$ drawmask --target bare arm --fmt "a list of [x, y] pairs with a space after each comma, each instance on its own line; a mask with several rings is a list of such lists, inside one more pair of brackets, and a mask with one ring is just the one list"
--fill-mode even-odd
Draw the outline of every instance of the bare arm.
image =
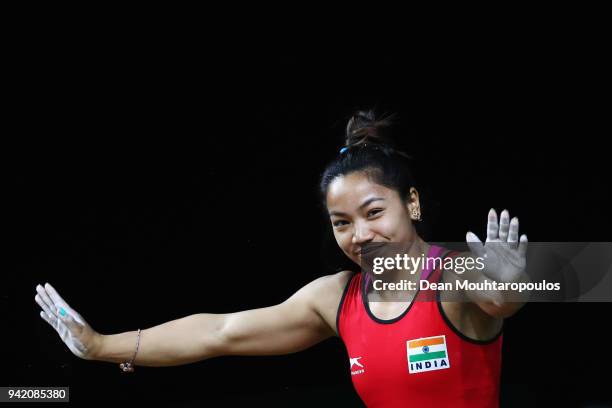
[[[141, 331], [139, 350], [134, 364], [145, 366], [170, 366], [186, 364], [222, 355], [263, 355], [286, 354], [303, 350], [335, 334], [334, 328], [330, 326], [320, 314], [317, 302], [338, 284], [329, 277], [322, 277], [306, 285], [284, 302], [274, 306], [226, 314], [196, 314], [172, 321]], [[42, 317], [55, 327], [62, 324], [66, 326], [68, 334], [65, 340], [71, 336], [77, 337], [88, 330], [92, 332], [87, 337], [86, 356], [78, 355], [83, 358], [117, 363], [130, 360], [134, 354], [137, 336], [135, 331], [109, 335], [102, 335], [93, 331], [85, 322], [86, 328], [71, 316], [74, 311], [55, 293], [59, 302], [63, 302], [68, 314], [61, 317], [57, 314], [50, 318]], [[46, 308], [53, 314], [53, 309], [59, 309], [59, 306]]]
[[[290, 298], [279, 305], [227, 314], [196, 314], [162, 324], [142, 331], [139, 351], [134, 364], [145, 366], [168, 366], [185, 364], [213, 357], [225, 355], [268, 355], [293, 353], [307, 348], [333, 335], [333, 330], [326, 324], [313, 307], [312, 300], [319, 285], [314, 281], [301, 289]], [[136, 342], [136, 331], [102, 337], [101, 345], [96, 360], [116, 362], [127, 361], [133, 356]]]
[[[139, 349], [134, 364], [145, 366], [171, 366], [185, 364], [212, 357], [215, 347], [221, 341], [219, 335], [224, 315], [218, 314], [196, 314], [164, 323], [141, 331]], [[130, 361], [134, 354], [137, 340], [137, 331], [130, 331], [117, 334], [105, 335], [99, 335], [98, 347], [94, 348], [93, 354], [91, 359], [116, 363]]]

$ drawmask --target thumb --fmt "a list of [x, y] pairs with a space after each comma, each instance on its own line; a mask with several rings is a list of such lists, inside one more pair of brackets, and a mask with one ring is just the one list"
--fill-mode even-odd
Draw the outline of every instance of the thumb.
[[466, 242], [472, 253], [479, 257], [484, 257], [485, 251], [484, 252], [484, 247], [482, 242], [478, 237], [478, 236], [470, 231], [468, 231], [466, 235]]

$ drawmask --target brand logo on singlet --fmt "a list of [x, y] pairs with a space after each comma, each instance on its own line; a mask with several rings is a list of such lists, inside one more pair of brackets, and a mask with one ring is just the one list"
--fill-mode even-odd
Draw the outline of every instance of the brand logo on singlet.
[[407, 347], [408, 369], [410, 374], [450, 368], [450, 364], [447, 351], [445, 336], [438, 336], [414, 339], [407, 341]]
[[363, 357], [357, 357], [355, 358], [350, 358], [350, 365], [351, 375], [356, 375], [361, 374], [365, 372], [365, 368], [359, 360]]

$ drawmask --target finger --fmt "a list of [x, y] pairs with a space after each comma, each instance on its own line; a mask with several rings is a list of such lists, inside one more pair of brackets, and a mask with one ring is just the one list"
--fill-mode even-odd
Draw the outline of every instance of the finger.
[[54, 314], [49, 308], [42, 300], [40, 296], [41, 295], [36, 294], [35, 299], [36, 303], [44, 310], [42, 310], [47, 316], [52, 317], [54, 316]]
[[466, 241], [472, 253], [479, 257], [484, 257], [485, 252], [484, 249], [483, 243], [481, 241], [477, 236], [477, 235], [471, 232], [467, 232], [466, 237]]
[[509, 243], [511, 248], [513, 249], [517, 249], [518, 245], [519, 229], [519, 221], [517, 217], [512, 218], [512, 219], [510, 223], [508, 239], [508, 243]]
[[524, 233], [520, 238], [520, 242], [518, 248], [519, 256], [520, 254], [521, 258], [525, 258], [526, 256], [528, 244], [528, 240], [526, 235]]
[[52, 317], [47, 316], [44, 312], [41, 312], [41, 317], [50, 324], [53, 329], [59, 334], [60, 334], [60, 330], [62, 326], [63, 326], [59, 320], [56, 316], [50, 316]]
[[504, 209], [501, 214], [500, 219], [499, 235], [499, 239], [503, 242], [507, 242], [507, 240], [509, 232], [509, 227], [510, 221], [509, 213], [508, 211]]
[[60, 312], [63, 308], [65, 312], [70, 314], [74, 321], [81, 325], [85, 325], [85, 322], [81, 315], [69, 306], [67, 302], [59, 295], [53, 286], [48, 283], [45, 284], [45, 289], [48, 294], [55, 304], [56, 308], [56, 315], [61, 313]]
[[61, 306], [68, 311], [72, 311], [72, 310], [65, 300], [61, 297], [53, 287], [48, 283], [46, 283], [44, 288], [53, 302], [54, 302], [57, 308]]
[[54, 330], [58, 331], [58, 329], [57, 318], [53, 317], [54, 316], [50, 317], [43, 311], [41, 311], [40, 314], [41, 318], [49, 324]]
[[54, 303], [50, 298], [44, 288], [40, 285], [39, 284], [36, 288], [38, 295], [47, 307], [53, 314], [57, 314], [57, 308], [54, 304]]
[[487, 231], [487, 241], [492, 240], [498, 239], [498, 231], [499, 229], [498, 224], [498, 220], [496, 211], [492, 208], [489, 212], [488, 216]]
[[41, 310], [39, 314], [42, 319], [52, 326], [51, 320], [49, 316], [48, 316], [46, 312], [42, 311]]

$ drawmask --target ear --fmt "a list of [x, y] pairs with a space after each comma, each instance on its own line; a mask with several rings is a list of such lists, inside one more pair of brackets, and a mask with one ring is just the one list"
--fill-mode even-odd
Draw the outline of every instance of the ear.
[[414, 222], [421, 221], [421, 214], [419, 196], [418, 192], [415, 187], [411, 187], [409, 191], [409, 195], [406, 204], [406, 209], [409, 215], [410, 219]]
[[420, 207], [419, 194], [416, 188], [415, 187], [411, 187], [409, 191], [407, 200], [406, 201], [406, 205], [407, 209], [410, 213], [413, 209], [420, 210]]

